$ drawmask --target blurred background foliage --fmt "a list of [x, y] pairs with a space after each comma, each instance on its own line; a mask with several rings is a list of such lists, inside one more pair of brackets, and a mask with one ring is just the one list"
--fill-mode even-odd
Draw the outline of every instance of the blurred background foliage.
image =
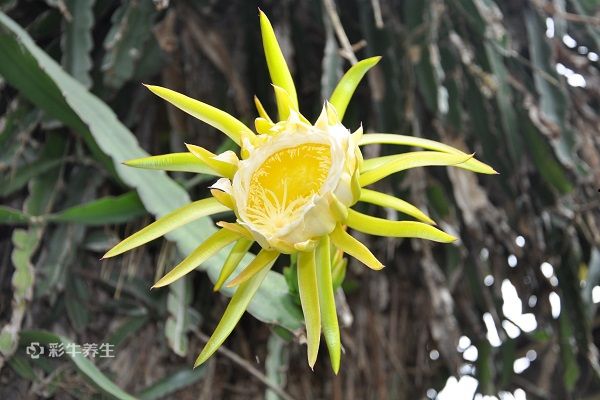
[[[505, 399], [597, 399], [600, 395], [597, 304], [600, 300], [600, 79], [598, 57], [600, 45], [600, 2], [596, 0], [422, 0], [184, 1], [0, 0], [0, 398], [240, 399], [315, 398], [351, 399], [480, 398], [487, 395]], [[425, 209], [446, 230], [461, 237], [455, 245], [435, 245], [419, 240], [370, 240], [370, 246], [388, 268], [376, 274], [350, 261], [342, 289], [337, 293], [344, 351], [341, 373], [334, 377], [324, 355], [312, 373], [304, 361], [302, 322], [293, 288], [289, 289], [280, 269], [269, 276], [247, 314], [219, 353], [202, 367], [192, 371], [193, 361], [221, 315], [228, 298], [211, 293], [219, 259], [166, 289], [149, 291], [151, 283], [214, 229], [211, 220], [201, 220], [117, 260], [99, 261], [99, 256], [121, 238], [178, 206], [206, 195], [209, 176], [132, 170], [119, 162], [142, 155], [182, 151], [186, 141], [214, 150], [231, 147], [218, 132], [154, 98], [140, 82], [161, 84], [229, 111], [251, 125], [253, 120], [252, 95], [256, 94], [273, 110], [274, 104], [260, 41], [257, 5], [270, 16], [297, 83], [301, 107], [313, 120], [343, 71], [356, 59], [382, 54], [383, 60], [367, 77], [350, 106], [345, 123], [352, 130], [362, 123], [367, 132], [392, 132], [432, 138], [469, 151], [501, 173], [497, 176], [479, 176], [455, 169], [413, 170], [378, 183], [379, 189], [399, 195]], [[114, 345], [114, 358], [90, 358], [79, 354], [31, 359], [24, 350], [31, 342], [72, 344], [103, 343]], [[386, 146], [370, 147], [364, 150], [370, 156], [392, 152]]]

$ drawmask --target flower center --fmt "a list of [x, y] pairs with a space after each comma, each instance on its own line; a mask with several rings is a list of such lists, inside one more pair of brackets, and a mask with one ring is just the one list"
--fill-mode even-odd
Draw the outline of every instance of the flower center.
[[309, 199], [319, 192], [328, 175], [331, 164], [331, 152], [329, 144], [307, 143], [280, 150], [268, 157], [259, 168], [254, 171], [250, 181], [247, 205], [247, 219], [258, 228], [270, 230], [282, 228], [296, 220]]

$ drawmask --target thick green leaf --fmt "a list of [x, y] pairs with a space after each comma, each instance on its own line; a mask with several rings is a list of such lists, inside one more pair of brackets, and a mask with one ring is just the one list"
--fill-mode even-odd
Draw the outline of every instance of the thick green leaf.
[[[274, 332], [269, 337], [267, 344], [267, 355], [265, 361], [265, 372], [267, 377], [276, 385], [280, 387], [284, 386], [286, 382], [286, 376], [289, 365], [289, 352], [286, 341], [281, 336]], [[282, 400], [272, 389], [267, 388], [265, 395], [265, 400]]]
[[112, 26], [105, 39], [104, 46], [106, 52], [102, 64], [104, 82], [110, 87], [117, 89], [133, 76], [137, 64], [144, 50], [145, 43], [152, 38], [152, 22], [156, 14], [156, 9], [153, 2], [147, 1], [124, 2], [111, 18]]
[[187, 336], [189, 328], [189, 307], [193, 294], [191, 281], [187, 276], [170, 285], [167, 300], [167, 310], [169, 315], [165, 324], [165, 333], [169, 346], [175, 354], [183, 357], [187, 354], [189, 341]]
[[31, 220], [31, 216], [30, 216], [23, 212], [6, 206], [0, 206], [0, 224], [28, 224]]
[[30, 180], [38, 175], [58, 166], [62, 163], [62, 158], [47, 159], [41, 158], [25, 166], [20, 167], [16, 171], [7, 173], [2, 177], [0, 179], [0, 197], [6, 197], [24, 187]]
[[115, 197], [110, 196], [94, 200], [88, 203], [75, 206], [51, 215], [47, 217], [50, 221], [61, 222], [71, 222], [89, 225], [96, 225], [117, 224], [129, 221], [142, 215], [144, 215], [145, 211], [136, 192], [131, 192]]
[[90, 71], [92, 67], [92, 61], [90, 54], [93, 47], [93, 43], [92, 30], [94, 22], [94, 17], [93, 8], [95, 0], [68, 0], [64, 3], [70, 14], [71, 18], [63, 23], [63, 34], [61, 39], [62, 55], [62, 64], [66, 71], [67, 71], [87, 88], [91, 87], [92, 81], [90, 75]]

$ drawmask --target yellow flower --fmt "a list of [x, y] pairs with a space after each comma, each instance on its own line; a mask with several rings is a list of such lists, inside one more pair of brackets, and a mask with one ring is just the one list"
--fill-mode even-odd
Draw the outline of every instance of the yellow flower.
[[[222, 131], [240, 146], [240, 159], [232, 150], [217, 155], [202, 147], [187, 145], [189, 153], [177, 153], [126, 161], [132, 167], [204, 173], [220, 177], [211, 188], [212, 197], [196, 201], [172, 212], [117, 244], [103, 257], [112, 257], [148, 242], [195, 219], [227, 211], [235, 212], [236, 222], [217, 222], [221, 229], [208, 238], [152, 287], [163, 287], [184, 276], [223, 248], [234, 242], [215, 285], [217, 291], [228, 280], [253, 243], [257, 242], [262, 249], [248, 265], [226, 285], [237, 288], [220, 322], [195, 363], [199, 365], [211, 356], [233, 330], [268, 271], [282, 253], [297, 255], [298, 289], [306, 324], [309, 366], [314, 366], [322, 332], [329, 351], [333, 370], [339, 371], [341, 345], [333, 292], [332, 269], [342, 252], [354, 257], [371, 269], [378, 270], [384, 267], [366, 246], [347, 233], [347, 228], [378, 236], [423, 238], [440, 242], [452, 242], [455, 238], [433, 226], [434, 222], [418, 208], [403, 200], [365, 187], [399, 171], [422, 166], [454, 166], [481, 173], [494, 174], [493, 169], [460, 150], [431, 140], [391, 134], [363, 134], [362, 127], [351, 133], [341, 122], [352, 94], [366, 72], [379, 61], [379, 57], [365, 59], [353, 66], [342, 78], [313, 126], [299, 111], [295, 86], [268, 19], [261, 11], [260, 21], [265, 54], [276, 97], [279, 121], [274, 123], [256, 97], [255, 101], [259, 116], [254, 122], [257, 134], [234, 117], [218, 109], [174, 91], [156, 86], [146, 86], [153, 92], [182, 110]], [[393, 144], [420, 147], [427, 150], [380, 157], [363, 161], [360, 146], [375, 143]], [[366, 215], [349, 208], [358, 202], [364, 202], [394, 209], [413, 217], [419, 221], [391, 221]]]

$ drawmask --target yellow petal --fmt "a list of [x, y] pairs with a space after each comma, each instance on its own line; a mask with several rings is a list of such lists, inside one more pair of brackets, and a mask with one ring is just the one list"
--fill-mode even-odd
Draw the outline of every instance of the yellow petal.
[[244, 237], [251, 240], [253, 238], [252, 235], [248, 229], [241, 225], [237, 223], [232, 223], [224, 221], [220, 221], [216, 223], [216, 225], [223, 228], [237, 233], [243, 237]]
[[273, 128], [273, 123], [263, 118], [256, 118], [255, 121], [255, 128], [258, 133], [263, 134], [267, 134], [271, 133], [271, 128]]
[[318, 292], [317, 287], [317, 276], [315, 258], [315, 251], [309, 252], [299, 252], [297, 260], [298, 288], [307, 331], [307, 357], [310, 368], [313, 368], [317, 358], [319, 348], [321, 329], [320, 309]]
[[211, 175], [220, 176], [219, 174], [192, 154], [186, 152], [184, 153], [173, 153], [147, 157], [128, 160], [123, 162], [123, 164], [132, 167], [145, 169], [171, 171], [175, 171], [199, 173]]
[[231, 250], [220, 272], [220, 274], [214, 286], [213, 290], [216, 291], [220, 290], [223, 284], [229, 277], [233, 273], [236, 268], [248, 251], [254, 242], [251, 240], [244, 238], [240, 238]]
[[273, 124], [272, 120], [269, 116], [264, 107], [257, 96], [254, 96], [254, 102], [258, 112], [259, 116], [264, 119]]
[[457, 239], [453, 236], [448, 234], [430, 225], [421, 222], [409, 221], [390, 221], [385, 219], [369, 216], [350, 209], [347, 221], [347, 225], [351, 228], [364, 233], [380, 236], [395, 237], [407, 237], [420, 238], [439, 242], [448, 243]]
[[144, 85], [151, 91], [183, 111], [199, 119], [221, 131], [231, 138], [231, 139], [240, 146], [242, 134], [247, 135], [251, 137], [255, 136], [251, 130], [239, 120], [227, 113], [212, 106], [172, 90], [158, 86], [150, 85]]
[[273, 84], [273, 88], [274, 88], [277, 106], [280, 120], [287, 120], [291, 110], [298, 111], [298, 108], [293, 103], [289, 94], [286, 90], [279, 86]]
[[373, 270], [381, 270], [384, 266], [370, 251], [366, 246], [346, 232], [339, 224], [331, 234], [331, 239], [334, 245], [345, 253], [355, 258]]
[[[372, 134], [364, 134], [359, 144], [361, 145], [376, 144], [374, 143], [386, 144], [403, 145], [423, 148], [425, 149], [455, 154], [467, 154], [453, 147], [433, 140], [403, 135], [389, 134], [374, 133]], [[460, 166], [465, 169], [480, 173], [489, 174], [498, 174], [492, 167], [479, 161], [474, 158], [472, 158], [463, 163], [465, 164]]]
[[227, 287], [233, 287], [241, 284], [245, 282], [251, 278], [260, 271], [266, 268], [270, 268], [273, 264], [280, 254], [279, 252], [262, 249], [254, 259], [247, 265], [245, 269], [230, 282], [227, 285]]
[[329, 352], [332, 368], [335, 374], [339, 372], [341, 353], [341, 348], [340, 333], [335, 302], [332, 278], [332, 272], [329, 236], [324, 236], [320, 242], [316, 250], [317, 274], [317, 280], [319, 299], [320, 311], [322, 323], [322, 330]]
[[[271, 79], [273, 84], [283, 88], [288, 94], [294, 109], [298, 110], [298, 104], [297, 95], [293, 79], [277, 40], [271, 24], [268, 18], [263, 12], [259, 10], [261, 31], [265, 56]], [[281, 109], [278, 110], [281, 114]]]
[[403, 200], [387, 194], [366, 189], [362, 189], [360, 195], [359, 201], [370, 203], [384, 207], [388, 207], [409, 215], [423, 222], [435, 225], [435, 222], [419, 209], [413, 205]]
[[186, 144], [187, 149], [195, 156], [203, 162], [222, 176], [232, 179], [234, 175], [237, 170], [237, 165], [224, 161], [217, 159], [218, 156], [211, 152], [199, 146], [194, 145], [190, 144]]
[[156, 221], [125, 239], [108, 251], [102, 258], [112, 257], [144, 244], [188, 223], [199, 218], [231, 210], [221, 204], [214, 198], [208, 198], [199, 200], [179, 208], [167, 214]]
[[173, 282], [182, 277], [196, 268], [205, 261], [211, 257], [224, 247], [236, 240], [239, 239], [239, 234], [227, 230], [221, 229], [208, 238], [183, 260], [152, 286], [152, 288], [156, 288], [165, 286]]
[[[396, 155], [384, 164], [362, 173], [359, 179], [360, 185], [364, 187], [392, 174], [398, 172], [411, 168], [429, 166], [455, 166], [462, 163], [473, 157], [471, 155], [453, 154], [431, 151], [422, 151], [418, 152], [413, 152]], [[367, 165], [367, 160], [364, 164]]]
[[219, 348], [229, 335], [245, 311], [262, 282], [269, 272], [268, 267], [259, 272], [250, 279], [238, 287], [230, 301], [218, 325], [195, 362], [194, 368], [202, 364]]
[[339, 120], [343, 119], [346, 109], [355, 90], [358, 85], [367, 71], [377, 64], [382, 57], [378, 56], [362, 60], [350, 68], [344, 75], [334, 90], [329, 101], [333, 106], [337, 112]]

